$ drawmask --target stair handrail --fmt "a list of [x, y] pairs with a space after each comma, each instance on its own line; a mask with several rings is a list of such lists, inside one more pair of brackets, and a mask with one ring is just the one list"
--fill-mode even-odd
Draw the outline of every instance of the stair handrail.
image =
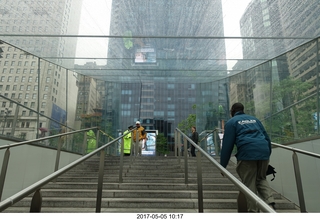
[[[103, 180], [104, 158], [104, 149], [108, 147], [114, 143], [118, 141], [128, 134], [130, 132], [127, 132], [104, 145], [87, 154], [80, 158], [61, 168], [49, 175], [45, 177], [15, 194], [0, 202], [0, 212], [11, 206], [22, 199], [28, 196], [32, 193], [34, 193], [31, 203], [30, 212], [41, 212], [41, 202], [42, 200], [40, 191], [42, 186], [43, 186], [54, 180], [69, 170], [90, 158], [100, 152], [99, 172], [96, 207], [96, 213], [101, 211], [102, 188]], [[73, 133], [77, 133], [77, 130], [72, 132], [70, 132], [43, 138], [35, 139], [36, 140], [25, 141], [24, 144], [29, 143], [35, 142], [41, 140], [48, 139], [65, 135]], [[10, 145], [1, 146], [0, 149], [12, 147], [23, 144], [21, 143], [8, 144]], [[84, 129], [79, 131], [78, 132], [83, 131], [87, 131], [93, 128]]]
[[[64, 133], [49, 136], [30, 140], [14, 143], [9, 144], [1, 146], [0, 145], [0, 150], [2, 150], [6, 149], [2, 163], [2, 166], [0, 174], [0, 200], [1, 200], [4, 187], [5, 180], [10, 157], [10, 148], [12, 148], [27, 144], [29, 144], [40, 141], [47, 140], [64, 136], [71, 134], [79, 133], [87, 131], [91, 129], [96, 129], [99, 127], [91, 127], [93, 128], [89, 128], [76, 131], [72, 131]], [[58, 169], [60, 161], [61, 145], [61, 140], [60, 138], [58, 144], [57, 148], [55, 164], [55, 171]], [[35, 145], [35, 147], [45, 148], [49, 148], [47, 147]]]
[[[240, 192], [242, 192], [246, 197], [252, 201], [254, 201], [258, 207], [259, 208], [263, 211], [269, 213], [277, 213], [272, 208], [259, 197], [248, 188], [239, 180], [226, 169], [222, 166], [211, 156], [195, 143], [189, 137], [183, 133], [180, 129], [176, 128], [176, 130], [179, 134], [183, 136], [184, 140], [189, 142], [192, 145], [198, 150], [197, 155], [197, 170], [198, 192], [198, 202], [199, 212], [203, 212], [203, 197], [202, 184], [201, 163], [201, 154], [209, 160], [214, 166], [220, 170], [220, 172], [239, 188]], [[187, 161], [187, 154], [184, 154], [185, 164]], [[180, 139], [179, 137], [178, 140]]]
[[299, 149], [292, 147], [287, 146], [280, 144], [271, 142], [271, 145], [274, 147], [278, 147], [287, 150], [292, 151], [293, 155], [292, 156], [294, 170], [296, 183], [298, 195], [300, 211], [303, 213], [307, 212], [305, 202], [303, 190], [302, 181], [299, 164], [297, 153], [299, 153], [316, 158], [320, 159], [320, 154], [315, 153]]

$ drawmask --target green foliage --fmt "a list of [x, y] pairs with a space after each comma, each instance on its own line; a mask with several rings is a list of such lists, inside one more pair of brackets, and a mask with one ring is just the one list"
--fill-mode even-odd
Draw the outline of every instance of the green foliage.
[[127, 49], [131, 49], [133, 46], [132, 38], [132, 34], [131, 31], [126, 31], [124, 34], [124, 36], [127, 36], [123, 38], [124, 45], [126, 48]]
[[165, 155], [163, 154], [168, 154], [169, 150], [168, 151], [167, 139], [164, 135], [163, 133], [159, 133], [157, 136], [156, 141], [156, 152], [160, 154], [158, 155], [162, 154]]
[[184, 133], [188, 132], [192, 126], [196, 126], [196, 114], [190, 114], [186, 119], [181, 121], [178, 125], [178, 128]]
[[[184, 133], [186, 133], [190, 130], [192, 126], [196, 126], [196, 114], [190, 114], [187, 118], [183, 120], [178, 124], [178, 128]], [[192, 109], [194, 110], [198, 107], [195, 105], [196, 104], [192, 105]]]
[[308, 91], [312, 88], [313, 84], [309, 82], [305, 81], [304, 82], [299, 79], [289, 77], [278, 82], [273, 82], [272, 95], [272, 103], [273, 115], [270, 119], [270, 123], [266, 127], [271, 133], [273, 142], [283, 143], [297, 139], [304, 138], [311, 135], [314, 131], [314, 127], [311, 115], [314, 112], [316, 112], [316, 100], [314, 96], [298, 104], [294, 104], [310, 95]]

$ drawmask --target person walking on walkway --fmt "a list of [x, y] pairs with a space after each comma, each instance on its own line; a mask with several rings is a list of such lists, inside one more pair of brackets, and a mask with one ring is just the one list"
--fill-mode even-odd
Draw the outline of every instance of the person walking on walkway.
[[[146, 132], [144, 127], [141, 126], [140, 121], [137, 121], [136, 124], [136, 129], [133, 130], [133, 140], [135, 145], [135, 149], [134, 154], [136, 156], [141, 156], [142, 154], [142, 150], [143, 140], [146, 140], [147, 138], [147, 132]], [[138, 131], [138, 146], [136, 146], [137, 142], [136, 143], [137, 133]]]
[[[194, 143], [198, 145], [199, 137], [197, 130], [196, 132], [196, 127], [194, 126], [193, 125], [191, 129], [192, 133], [191, 138]], [[192, 144], [191, 146], [191, 153], [192, 157], [196, 157], [195, 148]]]
[[128, 128], [129, 129], [125, 131], [124, 134], [128, 133], [126, 134], [128, 135], [124, 136], [124, 156], [130, 156], [131, 154], [131, 147], [132, 143], [131, 136], [131, 131], [133, 128], [133, 126], [129, 126]]
[[[274, 208], [275, 202], [266, 177], [266, 173], [268, 166], [271, 153], [271, 141], [261, 122], [255, 117], [245, 114], [243, 104], [239, 103], [234, 103], [230, 111], [232, 117], [225, 125], [221, 152], [220, 163], [221, 165], [226, 168], [229, 162], [234, 146], [235, 144], [237, 148], [236, 159], [237, 157], [237, 165], [236, 170], [244, 185], [245, 185], [253, 192], [260, 196], [270, 207]], [[258, 210], [255, 203], [247, 199], [247, 204], [248, 212], [258, 212]]]

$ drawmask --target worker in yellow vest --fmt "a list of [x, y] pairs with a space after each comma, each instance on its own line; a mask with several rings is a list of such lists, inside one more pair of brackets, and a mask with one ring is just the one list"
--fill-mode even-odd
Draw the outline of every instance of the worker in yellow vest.
[[124, 137], [124, 156], [130, 156], [131, 154], [131, 148], [132, 142], [131, 137], [132, 133], [131, 135], [131, 131], [133, 128], [133, 126], [129, 126], [128, 128], [129, 129], [125, 131], [124, 134], [129, 133], [125, 136]]

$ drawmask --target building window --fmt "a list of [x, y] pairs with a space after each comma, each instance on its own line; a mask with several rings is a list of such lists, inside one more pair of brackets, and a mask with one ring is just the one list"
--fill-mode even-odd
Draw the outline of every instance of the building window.
[[35, 102], [31, 102], [31, 106], [29, 107], [34, 108], [35, 108]]
[[50, 77], [47, 77], [46, 80], [46, 82], [50, 82], [51, 78], [50, 80]]
[[26, 111], [24, 111], [26, 110], [22, 111], [22, 116], [26, 116]]
[[41, 108], [45, 108], [46, 106], [46, 102], [42, 102], [41, 104]]
[[37, 95], [38, 94], [34, 93], [33, 92], [32, 99], [36, 99]]
[[20, 85], [20, 91], [24, 90], [24, 85]]

